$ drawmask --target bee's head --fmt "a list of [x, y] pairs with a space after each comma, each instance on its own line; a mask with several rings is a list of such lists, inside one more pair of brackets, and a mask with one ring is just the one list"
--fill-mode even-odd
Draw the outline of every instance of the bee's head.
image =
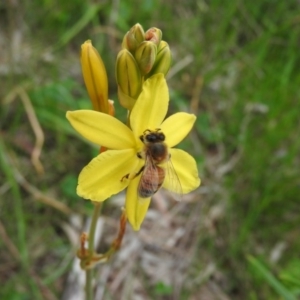
[[140, 140], [145, 144], [146, 143], [159, 143], [164, 141], [165, 140], [165, 136], [161, 131], [160, 133], [160, 129], [156, 129], [155, 131], [152, 131], [148, 129], [144, 131], [143, 135], [140, 136]]

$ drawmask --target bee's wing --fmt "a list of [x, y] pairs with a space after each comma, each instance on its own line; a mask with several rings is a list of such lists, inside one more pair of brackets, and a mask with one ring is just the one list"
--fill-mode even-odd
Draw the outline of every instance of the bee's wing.
[[146, 156], [144, 169], [141, 175], [141, 176], [138, 187], [138, 197], [139, 201], [142, 201], [152, 196], [159, 188], [161, 186], [157, 167], [152, 160], [150, 156]]
[[178, 201], [181, 201], [183, 193], [181, 184], [178, 176], [170, 158], [167, 162], [165, 166], [167, 183], [166, 183], [164, 187], [170, 192], [171, 192], [173, 198]]

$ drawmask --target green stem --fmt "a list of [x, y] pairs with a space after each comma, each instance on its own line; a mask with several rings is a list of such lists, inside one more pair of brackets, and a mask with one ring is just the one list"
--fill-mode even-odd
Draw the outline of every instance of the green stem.
[[[94, 242], [96, 226], [98, 218], [100, 213], [101, 207], [101, 203], [94, 203], [94, 210], [90, 226], [88, 240], [88, 250], [91, 256], [93, 255], [94, 251]], [[92, 283], [93, 279], [93, 269], [88, 269], [90, 270], [86, 270], [86, 284], [85, 288], [86, 296], [86, 300], [93, 300], [93, 287]]]
[[93, 300], [93, 288], [92, 284], [93, 274], [93, 269], [88, 269], [90, 270], [86, 270], [86, 283], [85, 290], [86, 296], [86, 300]]

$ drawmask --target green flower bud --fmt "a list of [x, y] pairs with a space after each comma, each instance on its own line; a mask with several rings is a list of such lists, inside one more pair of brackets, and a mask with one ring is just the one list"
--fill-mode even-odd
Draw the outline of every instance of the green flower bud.
[[162, 31], [160, 29], [153, 27], [149, 29], [148, 29], [145, 34], [145, 39], [152, 42], [158, 46], [159, 46], [160, 43], [162, 38]]
[[155, 62], [149, 74], [147, 74], [147, 78], [151, 77], [153, 75], [158, 73], [162, 73], [165, 75], [167, 74], [170, 68], [171, 62], [171, 52], [168, 43], [164, 42], [166, 41], [161, 41], [158, 48]]
[[[142, 85], [142, 76], [137, 63], [133, 56], [127, 49], [122, 49], [119, 53], [117, 57], [116, 66], [116, 78], [118, 86], [122, 93], [130, 97], [130, 98], [137, 99], [141, 91]], [[131, 103], [125, 104], [120, 101], [123, 106], [126, 107], [131, 106]], [[126, 102], [127, 100], [122, 101]]]
[[137, 100], [129, 96], [123, 92], [120, 86], [118, 86], [118, 97], [120, 105], [124, 107], [126, 109], [131, 111], [136, 101]]
[[122, 45], [122, 47], [127, 49], [128, 50], [132, 53], [134, 53], [139, 45], [144, 41], [145, 41], [145, 34], [142, 26], [138, 23], [132, 27], [129, 32], [127, 32], [124, 38]]
[[157, 46], [152, 42], [148, 41], [143, 41], [136, 50], [135, 54], [135, 58], [137, 62], [142, 74], [144, 75], [150, 72], [153, 66], [156, 59], [157, 50]]

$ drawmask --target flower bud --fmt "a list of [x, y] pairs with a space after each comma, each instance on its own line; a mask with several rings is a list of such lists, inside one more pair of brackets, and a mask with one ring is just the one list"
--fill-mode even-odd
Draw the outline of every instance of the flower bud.
[[162, 73], [165, 75], [167, 74], [170, 68], [171, 62], [171, 52], [169, 46], [165, 41], [161, 41], [159, 45], [157, 53], [155, 62], [149, 74], [147, 74], [147, 78], [151, 77], [153, 75], [158, 73]]
[[90, 98], [92, 102], [93, 108], [94, 110], [105, 113], [108, 113], [108, 81], [105, 67], [101, 58], [99, 54], [96, 49], [92, 46], [92, 42], [88, 39], [81, 47], [81, 60], [82, 72], [85, 84]]
[[152, 42], [158, 46], [160, 44], [162, 37], [162, 31], [160, 29], [153, 27], [149, 29], [148, 29], [145, 34], [145, 39]]
[[129, 32], [127, 32], [124, 38], [122, 46], [128, 50], [132, 53], [134, 53], [139, 45], [145, 40], [145, 34], [142, 26], [138, 23], [132, 27]]
[[[123, 96], [121, 101], [120, 97], [119, 99], [122, 105], [127, 108], [132, 107], [132, 100], [135, 101], [139, 95], [141, 91], [142, 85], [142, 77], [137, 62], [129, 51], [124, 49], [119, 52], [117, 57], [116, 66], [116, 78], [118, 85], [119, 90], [120, 90], [119, 94]], [[131, 103], [126, 103], [129, 101]]]
[[137, 100], [129, 96], [123, 92], [120, 86], [118, 86], [118, 98], [121, 105], [122, 106], [128, 110], [131, 111], [136, 101]]
[[156, 57], [157, 51], [157, 47], [153, 42], [147, 41], [143, 41], [136, 50], [135, 54], [135, 58], [141, 71], [142, 75], [144, 75], [150, 72], [154, 64]]

